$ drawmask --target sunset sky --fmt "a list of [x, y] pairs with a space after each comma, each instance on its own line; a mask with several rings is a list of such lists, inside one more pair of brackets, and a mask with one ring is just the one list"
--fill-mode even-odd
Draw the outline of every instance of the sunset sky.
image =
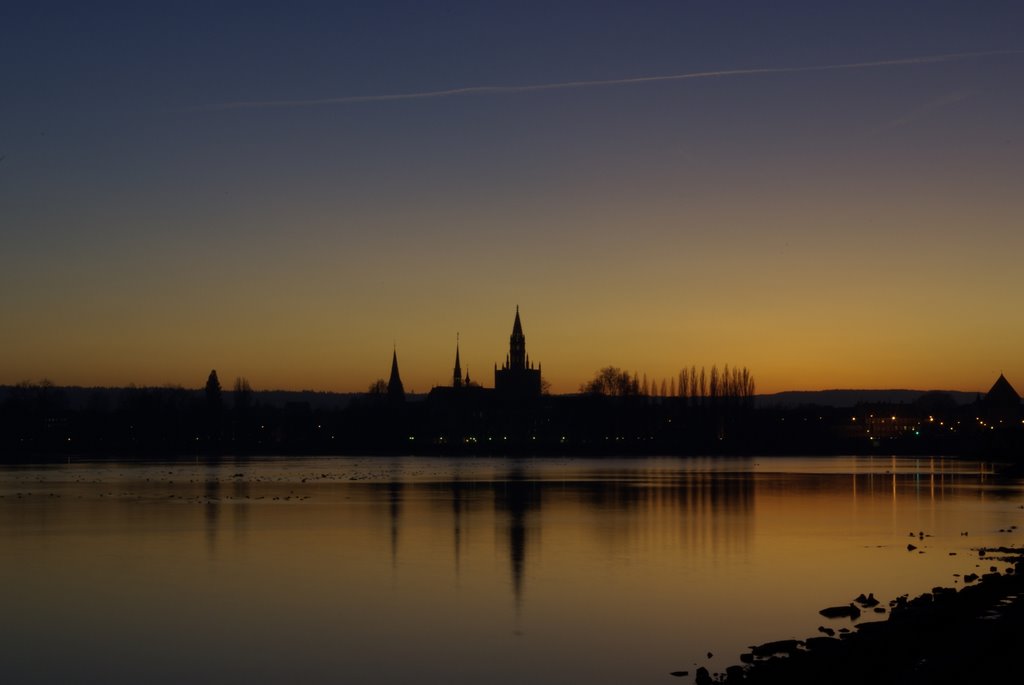
[[213, 367], [225, 385], [244, 375], [254, 388], [359, 391], [388, 373], [394, 344], [407, 391], [449, 383], [458, 332], [463, 370], [489, 387], [494, 365], [504, 361], [517, 304], [531, 355], [557, 392], [573, 392], [600, 367], [614, 365], [661, 380], [692, 364], [747, 365], [759, 390], [896, 387], [986, 390], [1000, 372], [1024, 390], [1024, 4], [1017, 2], [376, 2], [334, 3], [6, 3], [0, 18], [0, 384], [48, 378], [61, 385], [202, 385]]

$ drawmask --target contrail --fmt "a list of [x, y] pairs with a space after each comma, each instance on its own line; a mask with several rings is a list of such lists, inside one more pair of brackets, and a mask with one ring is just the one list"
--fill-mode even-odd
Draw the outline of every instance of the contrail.
[[991, 56], [1000, 56], [1024, 54], [1024, 50], [1000, 50], [995, 51], [956, 53], [876, 61], [810, 66], [752, 68], [707, 71], [601, 80], [585, 80], [538, 84], [500, 86], [496, 85], [469, 86], [440, 90], [387, 94], [346, 96], [316, 99], [288, 100], [238, 101], [190, 107], [190, 110], [214, 110], [303, 107], [440, 98], [476, 94], [509, 94], [529, 92], [632, 85], [650, 83], [727, 77], [736, 76], [867, 69], [896, 66], [931, 64]]

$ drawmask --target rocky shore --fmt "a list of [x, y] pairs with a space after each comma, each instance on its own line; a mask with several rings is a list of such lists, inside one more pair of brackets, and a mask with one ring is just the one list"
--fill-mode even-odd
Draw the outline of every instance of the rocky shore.
[[862, 619], [847, 632], [825, 625], [819, 627], [820, 634], [803, 640], [782, 640], [753, 647], [739, 658], [743, 662], [714, 675], [701, 667], [693, 675], [697, 685], [712, 683], [864, 684], [987, 683], [1019, 682], [1024, 641], [1024, 548], [977, 549], [981, 574], [969, 573], [962, 578], [964, 584], [960, 589], [939, 587], [912, 599], [901, 597], [882, 607], [872, 595], [856, 597], [848, 606], [826, 608], [820, 613], [827, 618], [842, 616]]

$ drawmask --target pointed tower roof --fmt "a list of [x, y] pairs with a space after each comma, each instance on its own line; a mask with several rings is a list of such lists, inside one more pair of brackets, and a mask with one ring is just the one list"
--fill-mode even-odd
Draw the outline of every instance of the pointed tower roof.
[[460, 387], [462, 384], [462, 378], [460, 361], [459, 340], [459, 335], [457, 332], [457, 338], [455, 362], [453, 373], [453, 387]]
[[1000, 375], [985, 397], [985, 401], [990, 404], [1005, 405], [1018, 405], [1021, 399], [1019, 395], [1007, 380], [1003, 374]]
[[516, 312], [512, 334], [514, 336], [523, 336], [522, 326], [519, 313], [519, 308], [517, 304], [516, 308]]
[[393, 351], [393, 357], [390, 376], [388, 383], [388, 395], [395, 398], [400, 398], [404, 399], [404, 388], [400, 378], [397, 360], [397, 352], [395, 348]]

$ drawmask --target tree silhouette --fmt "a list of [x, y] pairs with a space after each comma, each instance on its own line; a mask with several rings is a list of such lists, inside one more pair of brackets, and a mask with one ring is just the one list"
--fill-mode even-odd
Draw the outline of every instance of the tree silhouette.
[[592, 380], [581, 385], [580, 390], [586, 393], [609, 396], [632, 396], [640, 394], [640, 385], [636, 376], [630, 377], [629, 373], [613, 366], [603, 368], [597, 372]]
[[221, 438], [223, 423], [223, 404], [222, 389], [215, 370], [211, 370], [205, 386], [207, 433], [208, 438], [211, 444], [218, 444]]
[[210, 409], [220, 409], [223, 403], [222, 394], [222, 389], [215, 369], [210, 371], [205, 387], [205, 393], [207, 404]]
[[236, 377], [234, 384], [233, 397], [235, 410], [244, 411], [251, 407], [253, 390], [245, 377]]

